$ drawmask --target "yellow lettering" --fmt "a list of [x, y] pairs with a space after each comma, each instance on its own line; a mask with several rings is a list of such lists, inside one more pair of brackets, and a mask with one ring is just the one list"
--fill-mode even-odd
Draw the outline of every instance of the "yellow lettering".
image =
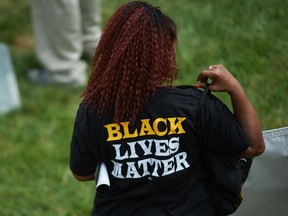
[[[186, 133], [182, 126], [181, 122], [182, 123], [186, 118], [176, 117], [178, 118], [169, 118], [168, 119], [170, 123], [170, 130], [169, 135], [172, 134], [181, 134]], [[179, 121], [176, 124], [176, 119]], [[178, 128], [178, 132], [176, 131]]]
[[122, 125], [124, 130], [124, 134], [123, 139], [126, 138], [130, 138], [137, 137], [138, 135], [137, 129], [136, 128], [133, 134], [130, 133], [129, 128], [129, 122], [121, 122], [121, 126]]
[[149, 122], [150, 119], [141, 119], [142, 124], [141, 125], [141, 129], [139, 135], [140, 136], [150, 135], [154, 135], [155, 133], [152, 128]]
[[107, 141], [111, 141], [120, 140], [122, 137], [122, 135], [120, 131], [119, 132], [120, 128], [120, 125], [115, 123], [111, 123], [113, 124], [109, 124], [105, 125], [106, 129], [107, 127], [108, 137]]
[[[157, 118], [153, 123], [153, 128], [155, 132], [158, 136], [165, 136], [163, 135], [167, 134], [167, 130], [168, 130], [167, 127], [167, 119], [161, 118]], [[166, 130], [162, 131], [159, 131], [158, 125], [161, 121], [162, 122], [165, 124], [166, 128]]]
[[[152, 135], [165, 136], [168, 132], [168, 135], [175, 134], [182, 134], [186, 133], [182, 125], [186, 118], [182, 117], [173, 117], [169, 118], [156, 118], [151, 127], [150, 120], [151, 119], [141, 119], [141, 126], [139, 135], [136, 127], [134, 131], [130, 132], [129, 127], [130, 122], [121, 122], [120, 124], [114, 123], [108, 124], [104, 126], [107, 130], [108, 134], [108, 138], [107, 141], [112, 141], [129, 138], [134, 138], [139, 136]], [[164, 126], [159, 128], [159, 127], [162, 122], [162, 126]], [[162, 131], [159, 129], [163, 127]], [[167, 122], [168, 119], [169, 125]]]

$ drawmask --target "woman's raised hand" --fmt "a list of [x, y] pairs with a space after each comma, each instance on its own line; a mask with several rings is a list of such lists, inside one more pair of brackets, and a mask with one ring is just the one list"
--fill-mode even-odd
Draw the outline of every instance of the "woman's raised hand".
[[222, 65], [211, 65], [205, 70], [204, 70], [198, 75], [197, 80], [201, 83], [205, 84], [210, 83], [209, 89], [212, 91], [219, 92], [226, 92], [230, 94], [234, 91], [242, 88], [240, 84], [234, 76]]

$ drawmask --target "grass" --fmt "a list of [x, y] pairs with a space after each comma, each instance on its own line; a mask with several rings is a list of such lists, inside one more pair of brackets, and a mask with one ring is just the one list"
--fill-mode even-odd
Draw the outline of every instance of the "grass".
[[[9, 45], [21, 95], [22, 104], [20, 108], [0, 117], [0, 215], [19, 216], [36, 216], [40, 215], [51, 216], [89, 215], [95, 191], [94, 183], [78, 183], [72, 177], [68, 168], [69, 154], [69, 144], [76, 110], [80, 99], [81, 88], [44, 87], [33, 85], [26, 80], [25, 73], [29, 68], [39, 66], [34, 51], [34, 42], [30, 17], [29, 1], [20, 1], [16, 6], [9, 0], [0, 0], [0, 41]], [[154, 0], [152, 4], [161, 6], [162, 10], [174, 19], [178, 26], [179, 42], [177, 51], [178, 55], [177, 60], [181, 72], [176, 84], [194, 84], [198, 73], [211, 64], [224, 64], [241, 82], [258, 113], [260, 121], [264, 130], [288, 125], [287, 109], [288, 105], [287, 95], [288, 91], [288, 42], [288, 15], [283, 10], [288, 7], [288, 2], [281, 0], [243, 1], [221, 0], [217, 1], [199, 0], [183, 0], [179, 1], [171, 0]], [[102, 1], [103, 26], [114, 10], [126, 1], [120, 0], [114, 1]], [[228, 97], [222, 94], [216, 94], [229, 104]]]

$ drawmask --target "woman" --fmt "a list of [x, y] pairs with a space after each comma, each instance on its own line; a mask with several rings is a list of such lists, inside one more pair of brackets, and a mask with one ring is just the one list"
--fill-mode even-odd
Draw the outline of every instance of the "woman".
[[200, 123], [203, 127], [201, 145], [196, 141], [200, 138], [196, 131], [197, 119], [197, 109], [201, 95], [201, 91], [191, 86], [183, 86], [173, 87], [172, 82], [178, 77], [175, 62], [177, 35], [175, 23], [158, 9], [144, 2], [129, 2], [118, 9], [110, 19], [104, 31], [96, 51], [90, 80], [83, 94], [83, 100], [79, 107], [75, 123], [71, 146], [70, 168], [77, 180], [82, 181], [93, 180], [97, 164], [105, 162], [109, 174], [110, 184], [110, 191], [108, 195], [96, 194], [92, 215], [203, 215], [207, 216], [214, 215], [214, 210], [208, 203], [200, 151], [203, 147], [208, 151], [212, 151], [225, 155], [241, 155], [247, 157], [254, 157], [263, 153], [265, 147], [260, 126], [255, 112], [238, 81], [221, 65], [213, 65], [199, 74], [198, 81], [205, 84], [211, 78], [210, 90], [227, 92], [230, 96], [233, 104], [234, 116], [220, 100], [210, 94], [207, 98], [203, 110]]

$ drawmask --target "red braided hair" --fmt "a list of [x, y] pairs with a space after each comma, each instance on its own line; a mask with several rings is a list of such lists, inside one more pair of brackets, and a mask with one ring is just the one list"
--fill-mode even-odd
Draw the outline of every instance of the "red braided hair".
[[92, 68], [92, 72], [87, 86], [82, 94], [88, 108], [98, 111], [99, 116], [109, 113], [113, 114], [116, 122], [127, 120], [134, 122], [143, 105], [156, 90], [157, 87], [163, 86], [163, 84], [170, 86], [177, 76], [175, 46], [177, 39], [176, 25], [170, 18], [162, 13], [159, 8], [154, 7], [144, 2], [135, 1], [126, 4], [119, 8], [112, 16], [108, 22], [97, 47], [93, 61]]

